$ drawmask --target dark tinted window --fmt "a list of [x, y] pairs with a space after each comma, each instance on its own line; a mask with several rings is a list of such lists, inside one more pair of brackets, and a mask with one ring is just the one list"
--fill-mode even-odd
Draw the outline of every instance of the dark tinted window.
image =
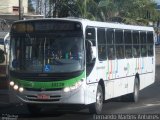
[[136, 57], [140, 57], [140, 46], [138, 45], [133, 45], [133, 57], [138, 58]]
[[114, 29], [107, 29], [106, 33], [107, 37], [107, 44], [114, 44]]
[[146, 44], [146, 32], [140, 32], [140, 43], [142, 44]]
[[111, 60], [115, 59], [115, 50], [114, 45], [108, 45], [107, 47], [108, 55], [108, 59]]
[[115, 43], [116, 53], [115, 54], [117, 59], [123, 59], [124, 57], [124, 43], [123, 30], [117, 29], [115, 31]]
[[147, 35], [147, 43], [152, 44], [154, 43], [153, 36], [153, 32], [148, 32]]
[[95, 28], [86, 28], [86, 39], [91, 41], [93, 44], [94, 47], [96, 45], [95, 38]]
[[142, 57], [146, 57], [147, 55], [147, 45], [141, 45], [141, 55]]
[[106, 44], [105, 33], [105, 29], [103, 28], [98, 28], [97, 31], [98, 45], [98, 52], [99, 60], [106, 60], [107, 59], [107, 55], [106, 50], [107, 52], [106, 48]]
[[123, 44], [123, 30], [115, 30], [115, 44]]
[[103, 28], [98, 28], [97, 33], [98, 40], [98, 44], [106, 44], [105, 33], [105, 29]]
[[153, 56], [153, 45], [148, 45], [147, 50], [148, 48], [148, 56]]
[[132, 44], [132, 42], [131, 31], [124, 31], [124, 36], [125, 44]]
[[116, 58], [119, 59], [123, 59], [124, 57], [124, 46], [122, 45], [117, 45], [116, 48]]
[[139, 32], [137, 31], [133, 31], [133, 44], [139, 44]]
[[131, 58], [132, 56], [132, 45], [126, 45], [125, 48], [125, 54], [126, 58]]
[[106, 45], [98, 45], [98, 53], [99, 59], [100, 61], [108, 59], [107, 58], [107, 51], [106, 53], [107, 49], [106, 51]]
[[4, 52], [1, 48], [0, 51], [0, 63], [3, 63], [5, 61], [5, 57]]

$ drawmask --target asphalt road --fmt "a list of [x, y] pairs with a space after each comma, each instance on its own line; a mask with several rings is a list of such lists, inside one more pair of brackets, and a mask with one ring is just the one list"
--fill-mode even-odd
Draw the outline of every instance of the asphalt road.
[[[123, 114], [134, 114], [132, 115], [141, 114], [160, 114], [160, 93], [159, 95], [160, 87], [160, 66], [157, 66], [156, 73], [156, 82], [150, 86], [144, 89], [140, 92], [140, 98], [139, 102], [135, 104], [135, 103], [123, 101], [120, 99], [114, 99], [107, 101], [106, 102], [104, 106], [103, 112], [102, 114], [112, 115]], [[79, 111], [69, 111], [53, 112], [52, 108], [48, 109], [45, 110], [43, 115], [31, 115], [27, 109], [25, 104], [8, 104], [4, 102], [0, 102], [0, 115], [3, 117], [0, 117], [0, 119], [4, 120], [7, 116], [11, 118], [15, 118], [19, 120], [83, 120], [92, 120], [96, 118], [95, 115], [93, 115], [89, 114], [88, 109], [85, 109], [85, 108]], [[136, 115], [136, 117], [132, 116], [134, 118], [138, 117]], [[157, 115], [156, 118], [158, 119]], [[160, 120], [160, 115], [159, 118]], [[108, 119], [110, 118], [105, 118]]]

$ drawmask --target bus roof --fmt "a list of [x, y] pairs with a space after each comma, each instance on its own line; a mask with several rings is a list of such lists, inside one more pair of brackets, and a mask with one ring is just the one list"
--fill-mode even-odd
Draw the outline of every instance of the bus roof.
[[47, 21], [53, 20], [57, 20], [72, 21], [79, 22], [83, 24], [83, 26], [87, 26], [100, 27], [114, 28], [119, 29], [126, 29], [133, 30], [137, 30], [142, 31], [140, 30], [147, 31], [154, 31], [153, 27], [143, 26], [133, 25], [129, 25], [121, 23], [111, 22], [113, 23], [109, 22], [105, 22], [93, 21], [86, 19], [76, 18], [72, 18], [68, 17], [70, 18], [46, 18], [36, 19], [20, 20], [13, 23], [24, 22], [35, 21], [39, 21], [43, 20], [45, 21], [49, 20]]

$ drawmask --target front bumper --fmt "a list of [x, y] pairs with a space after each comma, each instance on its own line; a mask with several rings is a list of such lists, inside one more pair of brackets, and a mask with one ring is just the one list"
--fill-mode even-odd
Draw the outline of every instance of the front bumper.
[[[68, 92], [64, 92], [64, 90], [63, 89], [51, 91], [35, 91], [23, 89], [25, 90], [21, 93], [18, 91], [13, 90], [14, 94], [22, 101], [26, 103], [38, 103], [45, 104], [50, 103], [54, 104], [52, 103], [59, 104], [85, 104], [84, 93], [85, 95], [84, 87], [82, 84], [81, 86], [74, 90], [72, 90]], [[46, 95], [50, 97], [47, 99], [39, 99], [38, 96], [41, 95]]]

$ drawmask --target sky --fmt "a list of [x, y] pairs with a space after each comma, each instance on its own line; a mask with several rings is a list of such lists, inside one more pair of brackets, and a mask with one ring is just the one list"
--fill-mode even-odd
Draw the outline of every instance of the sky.
[[155, 0], [155, 2], [157, 2], [160, 6], [160, 0]]

